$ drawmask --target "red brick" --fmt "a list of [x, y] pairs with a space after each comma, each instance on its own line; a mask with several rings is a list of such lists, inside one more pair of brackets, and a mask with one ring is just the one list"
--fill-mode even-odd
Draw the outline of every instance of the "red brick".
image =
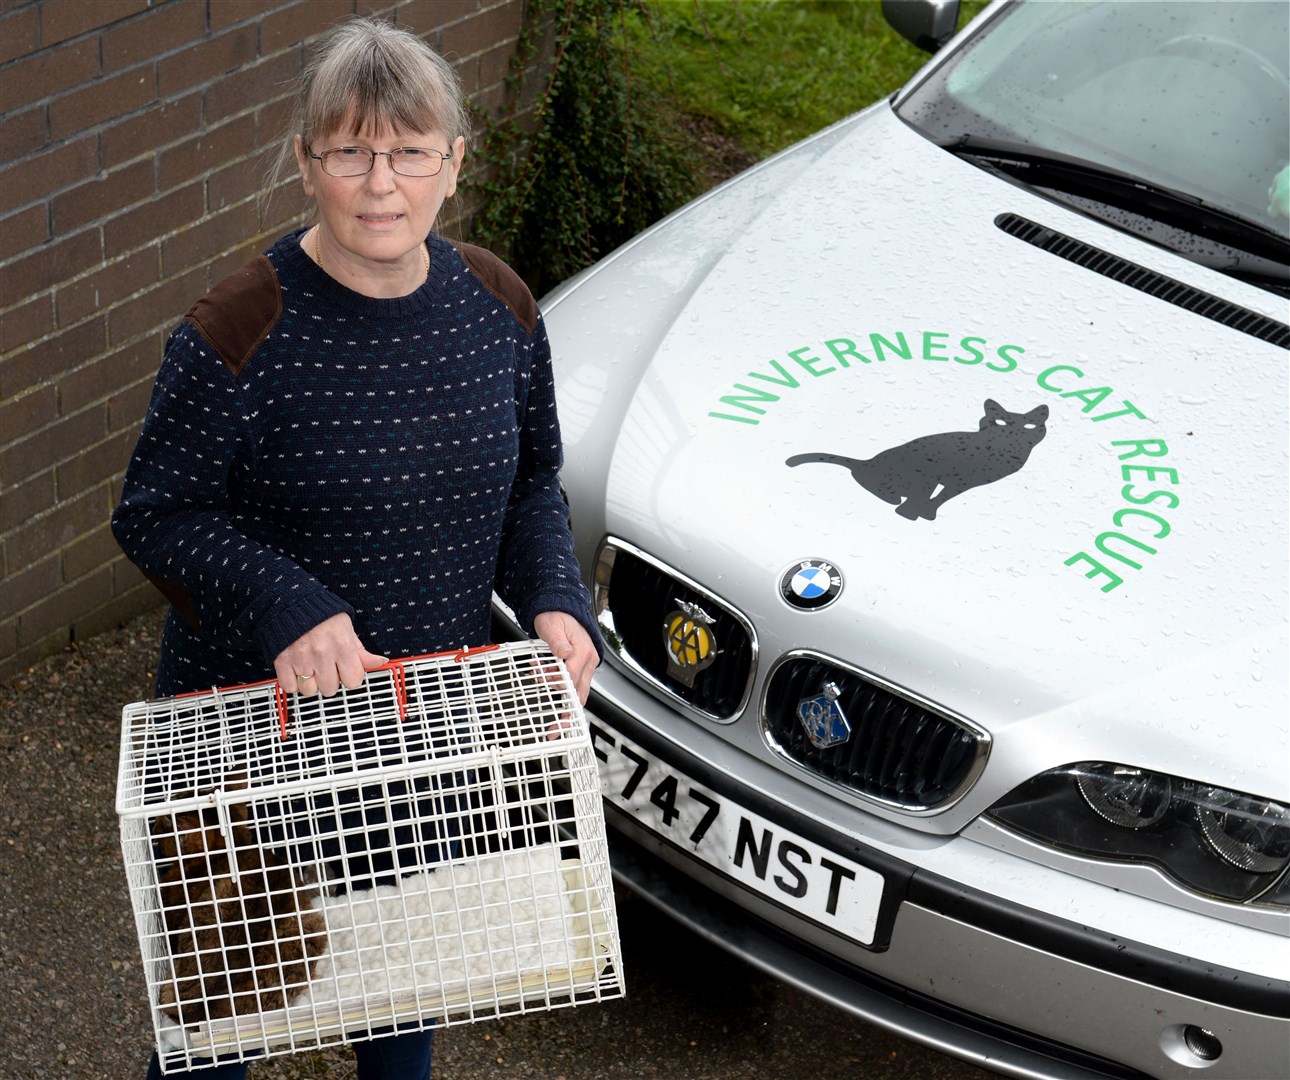
[[514, 42], [506, 42], [482, 53], [478, 58], [478, 71], [475, 87], [468, 88], [466, 92], [473, 97], [480, 88], [504, 85], [510, 70], [510, 65], [515, 53]]
[[[508, 87], [503, 86], [492, 86], [467, 90], [472, 107], [479, 112], [498, 120], [508, 111], [511, 100], [511, 94]], [[467, 146], [468, 154], [472, 147]], [[467, 162], [469, 168], [470, 161], [468, 156]]]
[[195, 301], [205, 292], [205, 273], [199, 268], [181, 276], [165, 280], [158, 286], [112, 309], [108, 314], [109, 339], [112, 345], [121, 344], [148, 331], [174, 327]]
[[98, 80], [73, 93], [54, 99], [49, 106], [51, 139], [57, 141], [106, 121], [139, 110], [157, 98], [156, 80], [150, 64]]
[[105, 265], [96, 271], [58, 288], [55, 294], [56, 312], [59, 325], [66, 326], [75, 323], [97, 311], [108, 307], [134, 292], [155, 283], [160, 277], [159, 246], [152, 245]]
[[471, 17], [444, 27], [441, 39], [441, 52], [449, 60], [473, 56], [499, 45], [514, 41], [519, 31], [520, 21], [520, 12], [518, 8], [508, 8]]
[[308, 2], [284, 7], [270, 14], [264, 15], [260, 21], [260, 51], [263, 56], [268, 56], [319, 35], [353, 12], [352, 0], [312, 0]]
[[129, 20], [104, 32], [102, 57], [105, 72], [110, 72], [151, 60], [162, 54], [179, 48], [204, 36], [206, 27], [205, 4], [200, 0], [174, 0], [149, 10], [143, 17]]
[[161, 97], [169, 97], [186, 88], [209, 80], [255, 61], [257, 36], [255, 24], [251, 24], [231, 30], [198, 43], [178, 54], [161, 59], [157, 65], [159, 90]]
[[[489, 7], [498, 7], [497, 3], [489, 4], [480, 0], [398, 0], [396, 16], [399, 25], [419, 33], [423, 33], [469, 17]], [[508, 32], [518, 33], [518, 23], [516, 29]]]
[[5, 587], [0, 592], [0, 616], [7, 618], [38, 602], [42, 598], [57, 590], [62, 583], [61, 574], [61, 561], [58, 553], [51, 553], [44, 559], [28, 567], [10, 568], [5, 577]]
[[95, 358], [61, 377], [58, 384], [59, 403], [62, 413], [69, 414], [96, 402], [107, 402], [124, 387], [142, 379], [153, 380], [161, 362], [161, 335], [157, 335]]
[[[0, 353], [6, 353], [47, 335], [54, 330], [52, 298], [49, 294], [43, 294], [26, 303], [7, 310], [0, 318]], [[0, 424], [0, 438], [5, 433], [4, 427]]]
[[113, 559], [120, 556], [120, 550], [111, 532], [109, 524], [105, 524], [99, 528], [74, 541], [63, 549], [63, 579], [68, 582], [74, 581], [85, 574], [110, 564]]
[[254, 203], [242, 203], [210, 216], [188, 229], [175, 234], [164, 241], [162, 247], [163, 276], [169, 276], [188, 268], [205, 262], [209, 257], [240, 246], [257, 228]]
[[111, 216], [122, 208], [150, 198], [156, 190], [154, 165], [151, 161], [144, 160], [115, 170], [65, 192], [54, 199], [52, 205], [53, 228], [56, 235], [66, 235], [90, 223]]
[[290, 101], [295, 97], [293, 83], [303, 69], [304, 55], [303, 49], [295, 48], [242, 68], [212, 82], [205, 90], [205, 115], [207, 124], [213, 124], [233, 114], [262, 108], [266, 102], [278, 99]]
[[[0, 161], [11, 162], [42, 147], [46, 142], [46, 111], [44, 105], [32, 107], [21, 112], [0, 114]], [[0, 36], [4, 30], [0, 24]]]
[[36, 102], [75, 87], [98, 76], [100, 72], [99, 59], [99, 43], [97, 38], [88, 38], [56, 50], [47, 50], [9, 65], [4, 72], [5, 98], [5, 111], [15, 110], [26, 104]]
[[80, 449], [75, 455], [57, 466], [55, 471], [58, 497], [61, 501], [66, 501], [116, 475], [124, 472], [138, 435], [137, 431], [123, 431], [115, 434], [105, 440]]
[[103, 351], [106, 343], [106, 320], [101, 316], [30, 346], [0, 358], [0, 398], [19, 393], [25, 389], [51, 381], [72, 364]]
[[[271, 244], [271, 239], [260, 233], [235, 249], [213, 259], [207, 265], [207, 289], [211, 288], [249, 262]], [[286, 231], [284, 227], [276, 236]]]
[[96, 29], [109, 25], [146, 9], [148, 0], [95, 0], [88, 2], [81, 0], [49, 0], [41, 5], [41, 44], [46, 47]]
[[19, 647], [33, 644], [61, 629], [68, 629], [78, 615], [108, 603], [112, 598], [112, 577], [110, 568], [104, 567], [97, 572], [82, 578], [74, 584], [65, 586], [24, 612], [19, 619]]
[[[25, 438], [0, 447], [0, 487], [14, 485], [56, 463], [69, 459], [102, 440], [106, 432], [106, 411], [100, 407], [92, 407], [70, 416], [60, 418]], [[87, 485], [83, 485], [77, 492], [58, 491], [60, 500], [76, 494]]]
[[[42, 641], [30, 646], [19, 648], [15, 645], [13, 653], [0, 662], [0, 678], [7, 680], [17, 677], [25, 672], [38, 661], [65, 649], [69, 641], [70, 628], [66, 628]], [[7, 637], [8, 623], [4, 628]], [[16, 634], [17, 627], [15, 619], [14, 629]]]
[[161, 190], [172, 189], [197, 176], [210, 172], [230, 160], [242, 156], [254, 147], [255, 120], [251, 114], [246, 115], [198, 133], [159, 154], [159, 186]]
[[6, 533], [53, 506], [56, 500], [54, 472], [52, 467], [23, 482], [0, 493], [0, 533]]
[[436, 225], [436, 230], [446, 237], [455, 239], [459, 239], [469, 242], [470, 238], [466, 225], [480, 208], [475, 202], [458, 197], [453, 201], [458, 205], [455, 210], [450, 211], [445, 208], [440, 220]]
[[135, 613], [155, 609], [165, 602], [162, 595], [144, 575], [138, 567], [122, 556], [114, 560], [111, 565], [113, 576], [113, 591], [116, 596], [135, 596], [140, 598], [141, 602]]
[[213, 212], [222, 210], [235, 203], [259, 194], [265, 181], [266, 165], [262, 153], [231, 162], [213, 173], [207, 179], [207, 206]]
[[85, 231], [69, 237], [48, 242], [25, 256], [0, 267], [0, 309], [15, 304], [51, 287], [99, 263], [103, 255], [97, 231]]
[[259, 17], [266, 17], [271, 10], [287, 6], [282, 0], [272, 3], [267, 0], [209, 0], [209, 21], [212, 30], [221, 30], [236, 23]]
[[17, 618], [0, 622], [0, 683], [7, 682], [20, 673], [21, 665], [14, 659], [18, 652], [17, 641]]
[[143, 586], [124, 596], [117, 593], [111, 602], [75, 618], [71, 627], [71, 639], [77, 643], [98, 634], [121, 627], [133, 619], [158, 607], [160, 596], [150, 584], [145, 582]]
[[110, 519], [111, 506], [109, 486], [103, 485], [80, 496], [71, 502], [58, 505], [49, 512], [28, 521], [5, 537], [6, 574], [34, 563], [49, 553], [58, 550], [79, 536], [91, 531]]
[[0, 63], [6, 63], [36, 51], [39, 45], [38, 27], [38, 11], [35, 4], [0, 16]]
[[154, 379], [150, 377], [130, 385], [123, 387], [108, 400], [108, 429], [114, 433], [121, 432], [128, 433], [131, 446], [136, 441], [151, 395]]
[[[301, 189], [298, 177], [294, 177], [276, 190], [271, 201], [266, 204], [260, 222], [256, 242], [263, 240], [263, 248], [268, 246], [286, 232], [299, 227], [306, 217], [312, 217], [314, 213], [312, 206], [305, 198]], [[257, 247], [251, 257], [259, 253], [262, 247]]]
[[57, 392], [52, 384], [34, 389], [30, 392], [9, 398], [0, 405], [0, 437], [7, 443], [18, 440], [57, 420]]
[[279, 183], [275, 184], [264, 206], [265, 219], [261, 230], [274, 237], [285, 231], [277, 225], [288, 226], [298, 222], [301, 217], [313, 213], [312, 203], [305, 197], [298, 173], [292, 168], [291, 172], [285, 175]]
[[277, 147], [286, 136], [291, 120], [293, 102], [290, 97], [284, 97], [267, 103], [256, 111], [257, 127], [257, 148]]
[[23, 205], [44, 199], [50, 194], [94, 176], [99, 170], [98, 140], [96, 135], [87, 135], [41, 154], [27, 158], [12, 165], [0, 172], [0, 213], [6, 213]]
[[204, 210], [203, 184], [197, 182], [175, 191], [162, 194], [152, 202], [113, 217], [104, 223], [103, 231], [106, 257], [110, 259], [150, 244], [161, 236], [201, 217]]
[[187, 137], [201, 125], [201, 93], [194, 93], [173, 101], [155, 104], [141, 113], [103, 128], [101, 133], [103, 166], [110, 169], [126, 161], [144, 154], [151, 156], [160, 148]]
[[6, 217], [0, 217], [0, 262], [46, 243], [50, 237], [48, 221], [48, 203], [40, 203]]

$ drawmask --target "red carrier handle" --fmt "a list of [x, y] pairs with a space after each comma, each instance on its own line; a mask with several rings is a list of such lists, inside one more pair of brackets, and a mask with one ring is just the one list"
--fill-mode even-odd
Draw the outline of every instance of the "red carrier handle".
[[[370, 670], [367, 674], [388, 670], [391, 672], [396, 704], [399, 714], [400, 724], [406, 720], [407, 710], [407, 700], [405, 664], [412, 661], [450, 657], [459, 664], [480, 655], [500, 649], [500, 644], [484, 645], [390, 660], [380, 667]], [[289, 697], [279, 682], [275, 679], [208, 690], [192, 691], [175, 695], [177, 699], [199, 696], [225, 690], [247, 689], [272, 684], [282, 741], [288, 741], [289, 707]]]

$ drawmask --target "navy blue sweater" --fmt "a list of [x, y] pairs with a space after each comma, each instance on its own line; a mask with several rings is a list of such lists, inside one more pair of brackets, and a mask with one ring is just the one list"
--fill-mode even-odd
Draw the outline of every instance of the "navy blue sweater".
[[302, 251], [296, 231], [199, 300], [170, 338], [112, 525], [120, 546], [171, 599], [155, 686], [160, 695], [271, 678], [276, 654], [322, 620], [346, 611], [366, 648], [394, 658], [488, 643], [494, 587], [531, 633], [535, 615], [553, 609], [573, 614], [599, 644], [586, 589], [580, 581], [558, 481], [561, 451], [547, 338], [531, 294], [515, 274], [488, 252], [430, 235], [430, 279], [411, 296], [379, 300], [352, 292], [327, 275]]

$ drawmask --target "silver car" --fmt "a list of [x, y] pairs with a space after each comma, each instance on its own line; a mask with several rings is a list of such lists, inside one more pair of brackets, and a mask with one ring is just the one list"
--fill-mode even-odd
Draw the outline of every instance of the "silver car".
[[[699, 933], [856, 1015], [1010, 1076], [1290, 1077], [1290, 758], [1287, 734], [1287, 356], [1290, 4], [1133, 2], [996, 3], [951, 39], [904, 89], [702, 196], [554, 292], [542, 305], [555, 346], [571, 518], [608, 647], [590, 702], [620, 879]], [[891, 4], [906, 34], [933, 48], [949, 36], [955, 3]]]

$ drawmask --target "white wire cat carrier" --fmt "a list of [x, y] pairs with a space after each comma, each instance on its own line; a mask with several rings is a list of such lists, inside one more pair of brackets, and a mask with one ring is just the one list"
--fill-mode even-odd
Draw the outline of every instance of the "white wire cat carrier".
[[625, 988], [597, 770], [586, 718], [567, 673], [542, 642], [525, 642], [394, 662], [330, 698], [288, 696], [272, 682], [138, 703], [124, 708], [117, 802], [125, 864], [163, 1072], [290, 1052], [399, 1031], [466, 1022], [621, 997]]

